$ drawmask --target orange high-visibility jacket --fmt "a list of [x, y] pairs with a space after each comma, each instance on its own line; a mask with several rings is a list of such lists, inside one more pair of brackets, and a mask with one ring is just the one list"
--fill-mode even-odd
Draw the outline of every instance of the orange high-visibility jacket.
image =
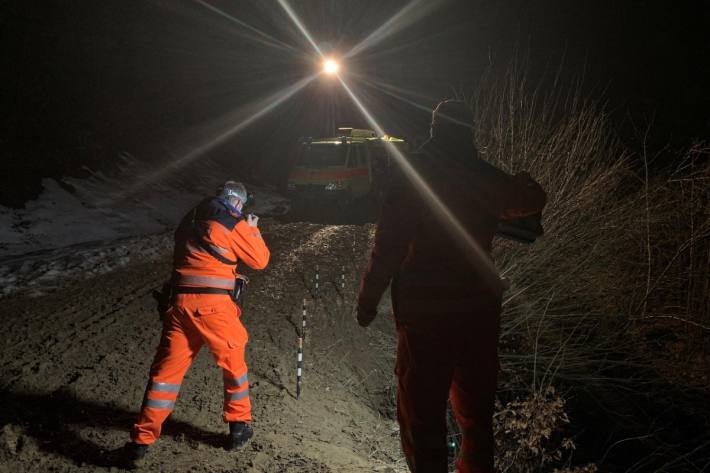
[[212, 197], [204, 200], [189, 212], [182, 220], [175, 233], [174, 265], [173, 284], [180, 286], [220, 288], [232, 290], [234, 287], [238, 261], [242, 261], [252, 269], [262, 269], [267, 266], [270, 254], [258, 228], [249, 226], [242, 216], [232, 207], [220, 198]]

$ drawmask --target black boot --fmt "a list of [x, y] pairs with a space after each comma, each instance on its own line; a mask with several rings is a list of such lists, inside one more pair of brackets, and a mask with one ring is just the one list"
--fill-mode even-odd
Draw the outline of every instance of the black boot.
[[228, 449], [234, 449], [239, 448], [245, 445], [253, 435], [253, 429], [249, 423], [241, 422], [229, 422], [230, 433]]
[[138, 444], [134, 442], [130, 442], [125, 445], [122, 453], [121, 464], [124, 467], [128, 469], [135, 469], [141, 467], [149, 446], [144, 444]]

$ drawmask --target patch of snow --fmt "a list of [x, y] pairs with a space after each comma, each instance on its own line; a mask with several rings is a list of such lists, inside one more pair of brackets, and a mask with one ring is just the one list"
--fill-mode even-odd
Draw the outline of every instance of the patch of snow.
[[[156, 258], [172, 250], [172, 231], [184, 214], [205, 196], [213, 195], [215, 188], [229, 177], [223, 168], [208, 160], [188, 166], [178, 171], [161, 175], [139, 162], [127, 153], [119, 155], [118, 172], [110, 177], [98, 171], [87, 178], [44, 179], [42, 183], [44, 190], [36, 200], [28, 201], [24, 209], [11, 209], [0, 206], [0, 297], [25, 289], [41, 295], [39, 286], [46, 287], [56, 280], [70, 276], [86, 277], [107, 272], [127, 264], [134, 258]], [[289, 201], [268, 188], [247, 184], [247, 189], [256, 195], [256, 204], [251, 211], [261, 216], [280, 213], [288, 209]]]
[[0, 296], [5, 296], [18, 291], [25, 291], [31, 296], [39, 296], [52, 289], [60, 281], [66, 278], [87, 279], [99, 274], [103, 274], [124, 266], [135, 260], [152, 261], [169, 253], [172, 249], [172, 231], [160, 234], [135, 237], [116, 241], [82, 243], [61, 248], [39, 251], [14, 257], [4, 258], [0, 264]]

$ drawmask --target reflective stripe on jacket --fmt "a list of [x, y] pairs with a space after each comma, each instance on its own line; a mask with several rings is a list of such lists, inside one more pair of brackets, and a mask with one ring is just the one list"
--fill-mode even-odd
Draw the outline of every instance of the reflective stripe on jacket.
[[262, 269], [267, 266], [270, 254], [258, 228], [249, 226], [242, 216], [233, 212], [220, 198], [213, 197], [204, 200], [189, 212], [182, 220], [175, 233], [174, 266], [173, 283], [177, 285], [199, 287], [213, 287], [233, 290], [237, 267], [237, 262], [242, 261], [252, 269]]

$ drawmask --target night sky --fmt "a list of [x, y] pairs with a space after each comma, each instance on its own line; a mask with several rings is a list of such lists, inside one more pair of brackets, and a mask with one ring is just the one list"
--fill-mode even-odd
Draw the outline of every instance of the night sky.
[[[75, 173], [83, 164], [98, 170], [111, 164], [119, 151], [127, 152], [142, 160], [161, 163], [187, 154], [233, 122], [239, 122], [265, 105], [263, 99], [317, 70], [315, 52], [276, 1], [215, 1], [206, 2], [253, 28], [242, 26], [195, 1], [162, 0], [140, 1], [46, 0], [2, 2], [2, 143], [0, 204], [18, 204], [39, 192], [39, 177]], [[526, 64], [532, 82], [561, 68], [566, 81], [584, 76], [584, 92], [607, 103], [615, 130], [632, 148], [638, 145], [631, 123], [643, 126], [653, 118], [652, 144], [659, 147], [669, 142], [678, 147], [708, 135], [710, 102], [710, 18], [703, 2], [518, 0], [418, 1], [393, 27], [403, 27], [343, 65], [349, 72], [372, 81], [407, 90], [408, 98], [428, 108], [457, 90], [471, 90], [488, 67], [503, 69], [515, 57]], [[365, 126], [363, 119], [337, 84], [320, 78], [207, 153], [252, 177], [269, 179], [267, 169], [279, 166], [298, 136], [327, 134], [337, 126]], [[397, 0], [299, 1], [289, 2], [319, 46], [343, 54], [411, 2]], [[427, 133], [428, 113], [356, 80], [353, 84], [387, 131], [410, 138]], [[274, 48], [267, 41], [287, 45]]]

